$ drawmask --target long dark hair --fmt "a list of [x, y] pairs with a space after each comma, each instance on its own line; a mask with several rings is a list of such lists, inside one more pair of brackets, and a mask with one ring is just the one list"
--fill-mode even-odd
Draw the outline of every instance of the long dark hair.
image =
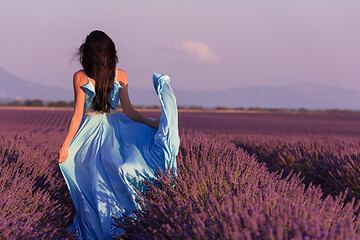
[[95, 30], [89, 34], [86, 38], [85, 42], [80, 46], [78, 51], [79, 57], [80, 62], [87, 76], [94, 79], [96, 82], [95, 87], [96, 95], [93, 100], [93, 108], [98, 111], [109, 112], [111, 107], [110, 100], [110, 93], [114, 82], [116, 65], [118, 61], [117, 53], [115, 48], [115, 44], [107, 34], [99, 30]]

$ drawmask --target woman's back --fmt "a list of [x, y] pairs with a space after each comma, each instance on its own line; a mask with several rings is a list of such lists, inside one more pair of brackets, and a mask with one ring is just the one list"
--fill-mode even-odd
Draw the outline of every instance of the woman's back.
[[[96, 95], [96, 89], [95, 84], [96, 86], [96, 81], [86, 76], [87, 80], [89, 81], [80, 87], [85, 91], [85, 97], [84, 108], [94, 110], [93, 107], [93, 100]], [[119, 99], [119, 94], [120, 90], [122, 87], [119, 82], [118, 79], [118, 69], [115, 69], [116, 72], [113, 84], [111, 90], [109, 98], [110, 104], [111, 109], [116, 110], [117, 110]], [[86, 75], [83, 71], [82, 73]]]

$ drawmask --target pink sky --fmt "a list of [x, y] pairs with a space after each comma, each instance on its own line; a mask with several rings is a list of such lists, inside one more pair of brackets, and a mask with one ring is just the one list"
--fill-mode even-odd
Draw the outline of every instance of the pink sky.
[[173, 81], [172, 86], [179, 89], [210, 90], [249, 86], [279, 86], [308, 83], [347, 88], [360, 91], [360, 13], [360, 0], [309, 0], [255, 1], [231, 0], [227, 1], [203, 0], [192, 1], [188, 0], [123, 1], [115, 0], [103, 1], [41, 0], [25, 1], [2, 0], [0, 4], [0, 67], [13, 74], [29, 81], [67, 88], [71, 88], [72, 74], [80, 67], [76, 61], [72, 61], [73, 54], [89, 32], [95, 29], [104, 30], [114, 41], [117, 46], [120, 61], [118, 66], [127, 71], [130, 83], [135, 86], [151, 87], [151, 76], [153, 72], [160, 72], [169, 74]]

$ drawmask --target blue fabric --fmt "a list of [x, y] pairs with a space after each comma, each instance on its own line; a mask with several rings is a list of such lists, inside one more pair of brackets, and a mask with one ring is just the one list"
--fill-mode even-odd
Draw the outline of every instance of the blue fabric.
[[[84, 108], [87, 109], [92, 109], [93, 105], [92, 106], [92, 101], [96, 94], [95, 89], [95, 87], [91, 81], [89, 77], [87, 77], [88, 79], [88, 83], [80, 87], [84, 90], [85, 94], [85, 101]], [[120, 90], [122, 87], [116, 79], [117, 79], [118, 69], [116, 72], [114, 83], [112, 89], [110, 93], [110, 101], [111, 107], [112, 109], [116, 109], [118, 107], [119, 95]]]
[[[116, 232], [123, 231], [114, 227], [112, 217], [122, 218], [122, 214], [132, 215], [129, 210], [139, 208], [136, 200], [137, 196], [135, 189], [144, 194], [145, 189], [144, 179], [154, 180], [156, 171], [158, 167], [164, 172], [169, 166], [176, 175], [176, 156], [178, 152], [180, 142], [178, 132], [177, 106], [175, 97], [169, 84], [170, 80], [167, 75], [153, 74], [153, 81], [155, 90], [159, 98], [161, 106], [161, 113], [159, 129], [154, 129], [146, 125], [132, 120], [120, 113], [112, 114], [84, 115], [78, 131], [70, 145], [68, 158], [60, 167], [72, 197], [76, 210], [76, 215], [73, 223], [72, 230], [78, 229], [79, 239], [110, 239]], [[93, 98], [95, 92], [91, 82], [83, 86], [87, 99]], [[116, 105], [118, 101], [118, 90], [115, 83], [113, 89]], [[85, 107], [90, 106], [87, 101]]]

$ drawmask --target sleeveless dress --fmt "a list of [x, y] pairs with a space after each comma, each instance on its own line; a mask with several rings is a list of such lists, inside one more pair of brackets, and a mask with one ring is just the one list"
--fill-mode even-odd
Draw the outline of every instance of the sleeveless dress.
[[[154, 129], [142, 123], [136, 122], [127, 117], [123, 114], [112, 111], [108, 113], [95, 112], [92, 108], [92, 100], [96, 94], [94, 86], [91, 81], [81, 87], [85, 93], [84, 114], [78, 130], [68, 149], [68, 159], [63, 163], [59, 164], [69, 190], [76, 209], [76, 213], [71, 230], [77, 232], [79, 239], [110, 239], [118, 232], [123, 230], [115, 227], [113, 217], [121, 219], [123, 214], [132, 215], [130, 211], [140, 207], [136, 200], [137, 196], [135, 189], [142, 193], [146, 190], [144, 179], [155, 180], [155, 172], [159, 167], [163, 172], [170, 168], [176, 175], [176, 156], [178, 152], [180, 142], [179, 137], [176, 99], [169, 84], [171, 79], [166, 75], [153, 73], [153, 84], [161, 105], [161, 115], [158, 129]], [[121, 86], [115, 79], [110, 96], [111, 108], [117, 109]]]

